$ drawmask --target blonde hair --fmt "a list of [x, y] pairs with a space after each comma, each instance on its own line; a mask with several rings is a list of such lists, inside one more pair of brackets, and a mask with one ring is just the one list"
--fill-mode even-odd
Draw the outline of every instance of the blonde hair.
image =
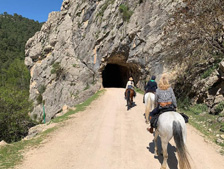
[[158, 86], [161, 90], [166, 90], [171, 86], [169, 82], [168, 75], [169, 74], [163, 74], [159, 81]]

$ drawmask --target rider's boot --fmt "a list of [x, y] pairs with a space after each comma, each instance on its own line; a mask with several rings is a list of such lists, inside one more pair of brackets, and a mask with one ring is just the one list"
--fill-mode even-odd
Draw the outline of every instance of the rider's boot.
[[[148, 126], [147, 130], [151, 133], [153, 133], [153, 126], [151, 122], [150, 124], [150, 129]], [[150, 122], [152, 117], [153, 116], [149, 116]]]
[[153, 127], [151, 127], [149, 128], [148, 126], [147, 130], [151, 133], [153, 133]]

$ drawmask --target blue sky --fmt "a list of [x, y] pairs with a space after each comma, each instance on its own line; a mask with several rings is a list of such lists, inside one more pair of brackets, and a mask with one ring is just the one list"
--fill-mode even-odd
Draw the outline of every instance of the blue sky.
[[24, 17], [35, 20], [36, 21], [42, 22], [46, 22], [48, 17], [48, 14], [53, 11], [60, 11], [61, 5], [63, 1], [64, 0], [0, 0], [0, 14], [1, 14], [5, 12], [12, 15], [15, 13]]

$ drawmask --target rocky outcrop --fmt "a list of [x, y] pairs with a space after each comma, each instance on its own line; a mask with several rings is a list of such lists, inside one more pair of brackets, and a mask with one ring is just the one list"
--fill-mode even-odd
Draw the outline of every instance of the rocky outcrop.
[[0, 147], [7, 145], [7, 144], [3, 139], [0, 143]]
[[189, 68], [191, 61], [189, 61], [191, 48], [196, 41], [189, 41], [189, 44], [180, 49], [175, 46], [179, 42], [180, 38], [186, 36], [185, 32], [179, 32], [176, 15], [178, 11], [187, 8], [188, 3], [180, 0], [173, 1], [173, 0], [162, 1], [158, 0], [150, 1], [141, 1], [131, 0], [127, 1], [119, 0], [88, 0], [84, 1], [72, 0], [64, 0], [60, 12], [53, 12], [49, 14], [48, 20], [42, 27], [26, 44], [26, 56], [25, 63], [30, 69], [31, 76], [30, 87], [30, 99], [34, 101], [34, 109], [30, 116], [41, 120], [42, 116], [42, 103], [44, 103], [47, 117], [47, 121], [54, 117], [57, 113], [61, 111], [63, 106], [72, 106], [81, 102], [93, 94], [101, 87], [124, 87], [129, 77], [133, 76], [134, 80], [138, 87], [143, 89], [145, 82], [153, 74], [159, 77], [163, 72], [170, 72], [173, 81], [179, 77], [179, 72], [184, 71]]

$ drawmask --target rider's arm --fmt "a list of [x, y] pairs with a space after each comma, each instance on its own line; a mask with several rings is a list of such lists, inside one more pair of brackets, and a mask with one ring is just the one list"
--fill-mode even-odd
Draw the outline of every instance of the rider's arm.
[[155, 87], [157, 90], [158, 87], [156, 81], [155, 83]]
[[127, 81], [126, 88], [127, 90], [128, 87], [128, 83]]
[[158, 91], [156, 89], [155, 98], [155, 107], [159, 106], [158, 105]]
[[172, 102], [175, 107], [177, 107], [177, 103], [175, 95], [172, 88], [171, 87], [171, 92]]
[[147, 82], [147, 83], [144, 89], [146, 90], [144, 91], [146, 91], [149, 85], [149, 82]]
[[131, 83], [134, 89], [135, 85], [134, 87], [134, 82], [131, 82]]
[[128, 89], [128, 86], [132, 84], [131, 83], [129, 80], [126, 85], [126, 89]]

